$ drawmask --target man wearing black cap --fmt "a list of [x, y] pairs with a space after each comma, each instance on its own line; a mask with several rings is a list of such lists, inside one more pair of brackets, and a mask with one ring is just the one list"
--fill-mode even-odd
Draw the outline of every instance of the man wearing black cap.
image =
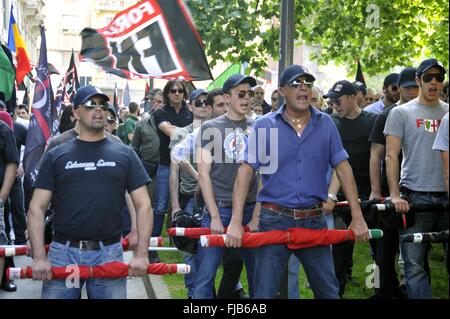
[[[256, 85], [256, 80], [251, 77], [246, 77], [237, 73], [226, 80], [223, 87], [224, 99], [228, 106], [227, 113], [205, 123], [201, 126], [200, 133], [197, 139], [197, 162], [199, 178], [199, 183], [206, 206], [202, 221], [202, 227], [210, 227], [213, 234], [222, 234], [230, 222], [232, 214], [232, 208], [233, 186], [242, 156], [248, 140], [248, 133], [255, 122], [246, 116], [251, 106], [251, 99], [253, 95], [251, 88]], [[213, 297], [212, 293], [217, 269], [221, 262], [225, 249], [217, 247], [207, 248], [199, 247], [198, 256], [199, 265], [193, 297], [195, 299], [208, 299]], [[257, 226], [257, 208], [255, 211], [256, 185], [256, 177], [253, 173], [251, 190], [243, 203], [244, 218], [240, 220], [241, 225], [249, 225], [254, 232]], [[247, 271], [247, 277], [250, 296], [253, 297], [254, 252], [250, 249], [240, 249]]]
[[[262, 187], [258, 194], [257, 201], [261, 203], [261, 212], [259, 218], [259, 231], [281, 230], [285, 231], [289, 228], [327, 229], [327, 224], [322, 208], [322, 203], [328, 200], [328, 175], [331, 167], [335, 168], [351, 207], [353, 220], [350, 225], [358, 241], [368, 241], [368, 230], [358, 202], [357, 192], [351, 168], [347, 160], [348, 156], [342, 145], [337, 129], [330, 117], [311, 106], [312, 89], [315, 79], [304, 66], [292, 65], [284, 70], [280, 77], [279, 92], [285, 99], [286, 103], [277, 111], [267, 115], [257, 121], [244, 155], [244, 162], [239, 168], [233, 194], [233, 215], [227, 234], [226, 244], [230, 247], [240, 247], [243, 232], [242, 221], [244, 204], [254, 172], [258, 170], [262, 177]], [[339, 299], [339, 286], [335, 275], [331, 249], [326, 246], [319, 246], [306, 249], [290, 249], [284, 245], [270, 245], [259, 247], [256, 251], [255, 286], [255, 298], [274, 298], [278, 291], [286, 265], [291, 254], [295, 254], [305, 269], [315, 298]]]
[[[444, 203], [448, 202], [445, 181], [441, 170], [436, 168], [442, 165], [439, 153], [432, 150], [432, 146], [434, 141], [442, 118], [449, 109], [448, 105], [439, 99], [444, 83], [446, 71], [441, 62], [434, 59], [426, 59], [419, 66], [416, 73], [416, 82], [419, 87], [419, 94], [417, 98], [395, 108], [389, 113], [384, 131], [386, 138], [386, 161], [388, 182], [391, 199], [397, 212], [411, 214], [409, 204]], [[404, 262], [407, 292], [410, 299], [432, 299], [432, 294], [428, 276], [424, 269], [426, 245], [401, 242], [401, 250]], [[449, 221], [448, 212], [427, 212], [415, 213], [415, 223], [412, 227], [400, 230], [400, 235], [414, 233], [436, 231], [447, 229]], [[400, 197], [400, 191], [408, 197], [409, 202]], [[402, 151], [403, 158], [400, 169], [399, 155]]]
[[367, 89], [364, 83], [363, 83], [359, 81], [352, 82], [352, 83], [357, 91], [356, 98], [356, 104], [362, 109], [365, 107], [364, 102], [366, 98], [367, 93]]
[[[357, 91], [354, 85], [348, 81], [344, 80], [336, 82], [330, 90], [325, 96], [333, 104], [335, 112], [331, 116], [337, 127], [341, 137], [343, 145], [349, 156], [348, 160], [353, 172], [360, 200], [367, 200], [370, 194], [370, 177], [369, 173], [370, 153], [370, 144], [368, 140], [377, 115], [360, 109], [356, 102], [357, 95]], [[350, 241], [339, 244], [333, 246], [333, 255], [336, 269], [336, 273], [340, 286], [340, 295], [343, 296], [345, 289], [347, 279], [351, 279], [352, 259], [354, 243]], [[337, 225], [344, 223], [347, 228], [351, 220], [346, 216], [339, 216], [336, 221]], [[339, 189], [339, 182], [334, 174], [331, 182], [330, 189]], [[375, 241], [371, 241], [372, 248], [375, 252]], [[337, 197], [343, 199], [344, 195], [341, 191]]]
[[374, 103], [369, 105], [363, 109], [366, 111], [377, 114], [381, 113], [385, 108], [391, 106], [399, 100], [399, 93], [397, 84], [398, 82], [398, 73], [392, 73], [385, 77], [383, 84], [383, 91], [384, 95], [381, 99]]
[[[378, 115], [371, 134], [368, 140], [372, 143], [371, 148], [370, 169], [371, 191], [370, 199], [389, 197], [389, 192], [386, 171], [384, 160], [386, 148], [386, 138], [383, 132], [387, 118], [392, 109], [398, 105], [402, 105], [414, 99], [418, 96], [419, 88], [415, 80], [417, 68], [407, 67], [401, 71], [399, 75], [398, 84], [400, 95], [400, 99], [398, 103], [386, 108], [383, 112]], [[405, 296], [400, 288], [397, 274], [395, 268], [395, 260], [396, 256], [399, 251], [399, 237], [398, 230], [381, 223], [379, 227], [383, 230], [383, 237], [378, 240], [378, 248], [376, 258], [376, 263], [380, 271], [380, 286], [375, 289], [374, 299], [383, 299], [404, 298]]]
[[[130, 192], [137, 215], [138, 243], [134, 256], [129, 265], [129, 273], [132, 277], [145, 275], [148, 265], [147, 252], [152, 223], [152, 217], [150, 201], [144, 186], [150, 181], [135, 153], [128, 147], [105, 138], [106, 113], [108, 97], [97, 88], [89, 85], [78, 90], [74, 99], [74, 107], [77, 111], [80, 131], [80, 136], [48, 152], [43, 159], [35, 185], [34, 194], [29, 206], [28, 227], [33, 253], [33, 280], [43, 280], [42, 298], [78, 298], [84, 281], [76, 282], [70, 287], [64, 280], [52, 280], [51, 266], [85, 265], [94, 266], [115, 261], [123, 262], [121, 239], [122, 225], [122, 209], [126, 189]], [[89, 298], [126, 298], [126, 278], [120, 279], [92, 279], [86, 281]], [[53, 194], [55, 200], [53, 221], [54, 227], [54, 234], [47, 258], [44, 246], [44, 216]]]

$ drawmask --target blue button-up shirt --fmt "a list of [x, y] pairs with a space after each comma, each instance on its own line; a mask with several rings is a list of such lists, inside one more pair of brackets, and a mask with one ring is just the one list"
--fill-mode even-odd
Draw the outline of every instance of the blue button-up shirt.
[[382, 97], [381, 99], [369, 105], [364, 108], [364, 111], [376, 114], [378, 114], [382, 113], [385, 108], [384, 102]]
[[250, 165], [254, 170], [259, 170], [262, 177], [263, 188], [259, 191], [257, 202], [267, 202], [288, 208], [303, 208], [310, 207], [326, 200], [328, 195], [329, 167], [335, 167], [349, 156], [344, 149], [337, 129], [333, 121], [328, 115], [310, 107], [311, 118], [300, 138], [294, 129], [282, 116], [285, 109], [285, 105], [276, 112], [264, 116], [256, 122], [244, 155], [244, 161]]

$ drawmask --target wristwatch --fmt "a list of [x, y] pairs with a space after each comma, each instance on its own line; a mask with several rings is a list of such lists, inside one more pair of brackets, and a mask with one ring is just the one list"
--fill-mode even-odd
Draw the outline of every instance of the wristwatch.
[[336, 195], [334, 194], [329, 193], [328, 195], [328, 199], [329, 198], [335, 202], [335, 203], [338, 202], [338, 199]]

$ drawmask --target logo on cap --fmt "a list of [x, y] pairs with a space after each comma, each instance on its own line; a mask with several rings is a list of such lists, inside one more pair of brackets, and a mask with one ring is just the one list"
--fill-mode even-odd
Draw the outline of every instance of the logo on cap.
[[339, 92], [341, 92], [342, 88], [342, 84], [338, 84], [338, 86], [337, 84], [334, 90], [334, 91]]

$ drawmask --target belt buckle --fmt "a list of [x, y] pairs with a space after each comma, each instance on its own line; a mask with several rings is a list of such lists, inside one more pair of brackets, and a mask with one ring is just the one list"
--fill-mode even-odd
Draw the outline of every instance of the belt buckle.
[[297, 209], [293, 209], [292, 211], [294, 220], [302, 219], [305, 217], [301, 215], [302, 211]]
[[89, 250], [89, 246], [93, 246], [89, 244], [92, 242], [88, 241], [84, 241], [82, 240], [80, 241], [79, 242], [78, 248], [81, 250]]

